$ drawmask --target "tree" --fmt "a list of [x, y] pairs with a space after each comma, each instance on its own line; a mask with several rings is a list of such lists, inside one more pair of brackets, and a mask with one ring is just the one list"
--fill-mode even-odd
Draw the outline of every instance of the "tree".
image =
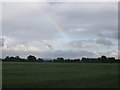
[[64, 62], [64, 58], [60, 57], [62, 58], [57, 58], [57, 61], [60, 62]]
[[110, 57], [109, 59], [108, 57], [108, 61], [111, 63], [114, 63], [116, 61], [114, 57]]
[[88, 60], [87, 59], [83, 57], [82, 59], [82, 63], [83, 61], [84, 63]]
[[22, 60], [21, 59], [19, 56], [16, 56], [15, 58], [15, 62], [16, 60], [17, 62]]
[[17, 59], [20, 59], [20, 57], [18, 56], [14, 57]]
[[101, 56], [101, 62], [103, 63], [107, 62], [107, 57], [105, 56]]
[[9, 61], [9, 56], [6, 56], [4, 60], [5, 61]]
[[43, 62], [44, 60], [40, 58], [38, 58], [37, 61], [39, 62]]
[[32, 62], [36, 61], [36, 57], [31, 55], [30, 54], [27, 58], [28, 61]]
[[8, 59], [11, 61], [15, 61], [16, 60], [15, 57], [12, 56]]

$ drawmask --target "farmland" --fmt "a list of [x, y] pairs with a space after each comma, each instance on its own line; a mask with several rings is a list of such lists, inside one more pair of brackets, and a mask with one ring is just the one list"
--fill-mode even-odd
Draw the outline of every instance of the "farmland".
[[3, 88], [117, 88], [118, 86], [118, 64], [116, 63], [59, 63], [39, 62], [3, 62], [2, 65], [2, 72], [3, 70], [2, 82]]

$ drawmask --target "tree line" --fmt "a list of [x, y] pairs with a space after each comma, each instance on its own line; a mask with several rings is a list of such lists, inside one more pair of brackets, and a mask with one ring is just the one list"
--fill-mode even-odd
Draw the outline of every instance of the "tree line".
[[65, 63], [63, 62], [70, 63], [116, 63], [120, 62], [120, 59], [116, 59], [113, 57], [109, 57], [103, 56], [96, 58], [87, 58], [83, 57], [82, 59], [65, 59], [61, 57], [60, 59], [58, 56], [58, 58], [51, 60], [45, 60], [41, 58], [38, 58], [38, 59], [34, 56], [33, 55], [29, 55], [27, 58], [27, 59], [20, 58], [19, 56], [13, 57], [12, 55], [11, 57], [7, 56], [3, 59], [1, 59], [3, 63], [4, 62], [56, 62]]

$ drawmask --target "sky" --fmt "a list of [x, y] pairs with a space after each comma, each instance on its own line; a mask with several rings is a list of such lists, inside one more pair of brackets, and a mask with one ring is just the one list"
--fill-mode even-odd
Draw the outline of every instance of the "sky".
[[[3, 58], [9, 55], [10, 56], [19, 56], [25, 58], [29, 55], [35, 55], [36, 57], [45, 58], [55, 58], [60, 57], [67, 58], [71, 58], [94, 57], [92, 58], [98, 57], [102, 57], [100, 56], [105, 55], [108, 57], [118, 57], [118, 7], [118, 3], [116, 2], [3, 2], [2, 5], [2, 18], [0, 18], [0, 22], [2, 19], [2, 33], [0, 33], [0, 40], [1, 44], [3, 42], [5, 46], [0, 45], [0, 49], [2, 49], [2, 56]], [[2, 40], [3, 37], [3, 41]]]

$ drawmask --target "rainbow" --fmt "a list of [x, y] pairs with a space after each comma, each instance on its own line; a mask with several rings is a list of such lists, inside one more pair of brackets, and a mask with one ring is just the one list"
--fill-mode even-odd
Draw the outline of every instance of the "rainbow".
[[44, 14], [48, 19], [57, 29], [58, 31], [59, 29], [60, 34], [63, 36], [64, 40], [68, 40], [68, 36], [65, 31], [63, 27], [52, 17], [49, 15], [48, 16], [48, 12], [47, 14], [44, 10], [43, 12]]

